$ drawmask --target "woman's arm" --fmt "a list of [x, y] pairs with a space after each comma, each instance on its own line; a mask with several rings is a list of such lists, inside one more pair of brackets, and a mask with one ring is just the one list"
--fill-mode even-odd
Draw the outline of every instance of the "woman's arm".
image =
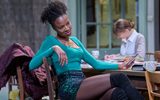
[[52, 53], [56, 53], [58, 56], [59, 61], [61, 66], [63, 66], [66, 62], [66, 64], [68, 63], [68, 59], [66, 53], [57, 45], [56, 45], [53, 37], [49, 37], [49, 35], [42, 43], [42, 44], [39, 50], [36, 54], [32, 59], [29, 65], [29, 69], [32, 70], [39, 67], [42, 63], [44, 57], [50, 57], [54, 54]]
[[118, 64], [109, 63], [101, 61], [96, 59], [88, 52], [80, 41], [75, 37], [74, 39], [82, 49], [84, 53], [83, 58], [83, 60], [92, 66], [93, 68], [101, 70], [106, 69], [118, 69], [119, 64], [118, 66]]
[[38, 68], [41, 64], [42, 66], [42, 61], [44, 57], [48, 57], [51, 56], [54, 51], [51, 45], [50, 47], [48, 43], [49, 41], [49, 40], [47, 37], [42, 43], [40, 48], [36, 54], [35, 55], [30, 62], [29, 67], [30, 71], [31, 70]]

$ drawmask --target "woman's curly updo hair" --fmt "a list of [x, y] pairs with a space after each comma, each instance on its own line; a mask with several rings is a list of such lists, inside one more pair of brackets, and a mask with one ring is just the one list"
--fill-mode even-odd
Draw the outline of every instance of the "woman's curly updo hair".
[[121, 32], [125, 30], [126, 29], [132, 30], [130, 29], [134, 28], [134, 24], [135, 25], [133, 21], [125, 19], [118, 19], [113, 25], [113, 33], [116, 34], [119, 32]]
[[41, 20], [43, 23], [47, 23], [47, 22], [51, 24], [51, 26], [53, 22], [59, 17], [67, 13], [67, 8], [65, 4], [64, 3], [57, 0], [58, 1], [50, 2], [47, 7], [45, 7], [41, 15]]

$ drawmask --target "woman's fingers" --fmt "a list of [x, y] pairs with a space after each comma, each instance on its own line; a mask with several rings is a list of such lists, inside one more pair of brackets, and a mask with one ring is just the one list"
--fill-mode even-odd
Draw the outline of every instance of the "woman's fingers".
[[68, 59], [65, 53], [63, 51], [60, 55], [60, 65], [63, 66], [63, 65], [68, 63]]
[[58, 60], [59, 60], [61, 66], [65, 66], [63, 65], [68, 63], [68, 59], [66, 53], [58, 46], [54, 46], [53, 48], [55, 52], [56, 52], [58, 56]]

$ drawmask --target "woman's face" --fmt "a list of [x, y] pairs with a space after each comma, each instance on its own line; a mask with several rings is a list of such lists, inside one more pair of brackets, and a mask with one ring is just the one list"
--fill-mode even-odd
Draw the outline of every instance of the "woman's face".
[[128, 29], [124, 29], [124, 30], [117, 33], [117, 37], [121, 39], [127, 39], [130, 35], [130, 31]]
[[65, 38], [65, 37], [69, 37], [71, 34], [71, 30], [72, 28], [71, 23], [67, 15], [65, 14], [59, 17], [53, 22], [54, 28], [57, 32], [58, 36]]

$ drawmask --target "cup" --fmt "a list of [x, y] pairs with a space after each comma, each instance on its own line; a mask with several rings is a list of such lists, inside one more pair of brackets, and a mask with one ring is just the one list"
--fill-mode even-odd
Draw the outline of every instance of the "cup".
[[91, 54], [97, 59], [99, 58], [99, 51], [98, 50], [94, 50], [90, 52], [92, 53]]
[[157, 62], [155, 61], [145, 61], [143, 65], [143, 66], [146, 70], [150, 72], [154, 72], [155, 71], [157, 66]]

